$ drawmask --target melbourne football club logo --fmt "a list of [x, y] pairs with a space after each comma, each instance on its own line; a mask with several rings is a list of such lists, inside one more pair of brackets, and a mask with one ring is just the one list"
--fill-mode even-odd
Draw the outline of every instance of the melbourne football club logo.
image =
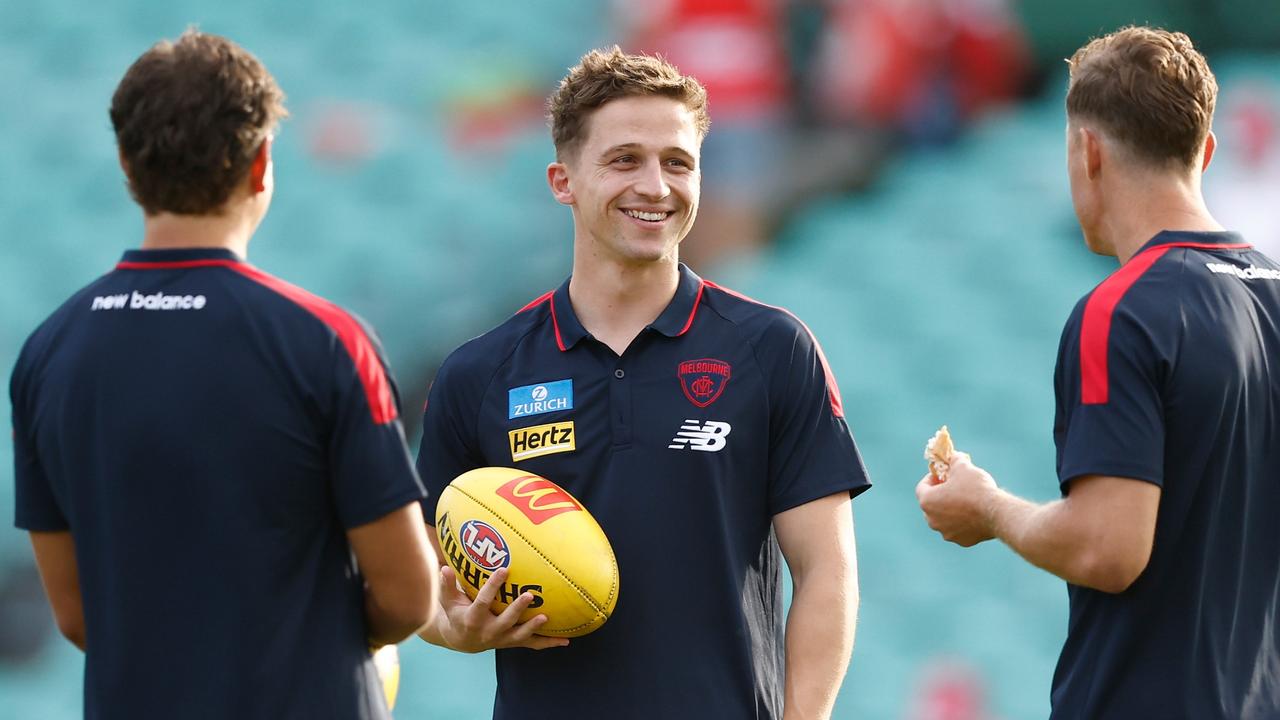
[[499, 533], [490, 525], [478, 520], [468, 520], [461, 525], [459, 535], [464, 550], [469, 559], [478, 566], [487, 571], [492, 572], [509, 564], [510, 555], [507, 543]]
[[678, 364], [678, 374], [683, 392], [694, 405], [700, 408], [705, 408], [717, 400], [722, 394], [731, 374], [730, 363], [715, 359], [705, 358], [685, 361]]

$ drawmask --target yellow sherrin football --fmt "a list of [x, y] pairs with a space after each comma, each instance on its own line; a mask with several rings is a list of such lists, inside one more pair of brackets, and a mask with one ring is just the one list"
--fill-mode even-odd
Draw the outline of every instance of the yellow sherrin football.
[[489, 467], [469, 471], [456, 478], [441, 493], [436, 512], [436, 529], [445, 560], [455, 570], [462, 587], [473, 599], [492, 573], [507, 566], [509, 574], [493, 608], [498, 613], [525, 591], [535, 598], [520, 619], [521, 623], [541, 613], [549, 619], [537, 632], [547, 636], [576, 637], [590, 633], [604, 624], [617, 604], [620, 574], [611, 546], [597, 522], [576, 498], [549, 480], [515, 468]]

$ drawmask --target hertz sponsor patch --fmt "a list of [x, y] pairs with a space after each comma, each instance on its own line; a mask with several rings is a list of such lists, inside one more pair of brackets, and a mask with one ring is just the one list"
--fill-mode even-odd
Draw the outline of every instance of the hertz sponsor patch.
[[509, 431], [509, 441], [513, 462], [551, 454], [573, 451], [576, 447], [576, 437], [573, 420], [521, 428]]

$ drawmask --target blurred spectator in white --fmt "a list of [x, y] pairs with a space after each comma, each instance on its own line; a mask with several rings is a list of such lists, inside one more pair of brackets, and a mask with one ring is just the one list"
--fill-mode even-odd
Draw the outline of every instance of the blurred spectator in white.
[[1260, 250], [1274, 259], [1280, 257], [1280, 213], [1275, 209], [1276, 198], [1280, 196], [1280, 84], [1253, 82], [1240, 84], [1224, 91], [1215, 131], [1219, 136], [1219, 151], [1210, 170], [1215, 179], [1204, 187], [1207, 203], [1229, 228], [1239, 232]]

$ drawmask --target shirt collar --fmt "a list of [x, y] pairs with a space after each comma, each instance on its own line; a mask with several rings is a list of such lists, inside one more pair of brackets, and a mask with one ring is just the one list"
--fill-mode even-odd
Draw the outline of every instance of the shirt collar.
[[1231, 231], [1185, 231], [1163, 230], [1142, 246], [1135, 255], [1154, 247], [1172, 244], [1206, 246], [1225, 246], [1233, 248], [1245, 248], [1249, 247], [1240, 233]]
[[243, 258], [227, 248], [179, 248], [177, 249], [131, 249], [124, 252], [121, 263], [127, 263], [131, 265], [142, 264], [166, 264], [170, 263], [209, 260], [244, 262]]
[[[668, 305], [649, 327], [658, 332], [669, 337], [677, 337], [685, 333], [691, 325], [701, 299], [704, 283], [702, 279], [685, 265], [680, 263], [677, 290]], [[552, 294], [551, 303], [552, 318], [558, 346], [563, 351], [567, 351], [589, 335], [574, 312], [569, 297], [570, 277]]]
[[688, 330], [691, 325], [702, 295], [704, 283], [702, 279], [684, 264], [679, 264], [680, 277], [675, 294], [668, 305], [650, 327], [668, 337], [678, 337]]
[[551, 299], [551, 313], [558, 347], [563, 352], [571, 348], [588, 335], [573, 310], [569, 297], [570, 276], [553, 293]]

